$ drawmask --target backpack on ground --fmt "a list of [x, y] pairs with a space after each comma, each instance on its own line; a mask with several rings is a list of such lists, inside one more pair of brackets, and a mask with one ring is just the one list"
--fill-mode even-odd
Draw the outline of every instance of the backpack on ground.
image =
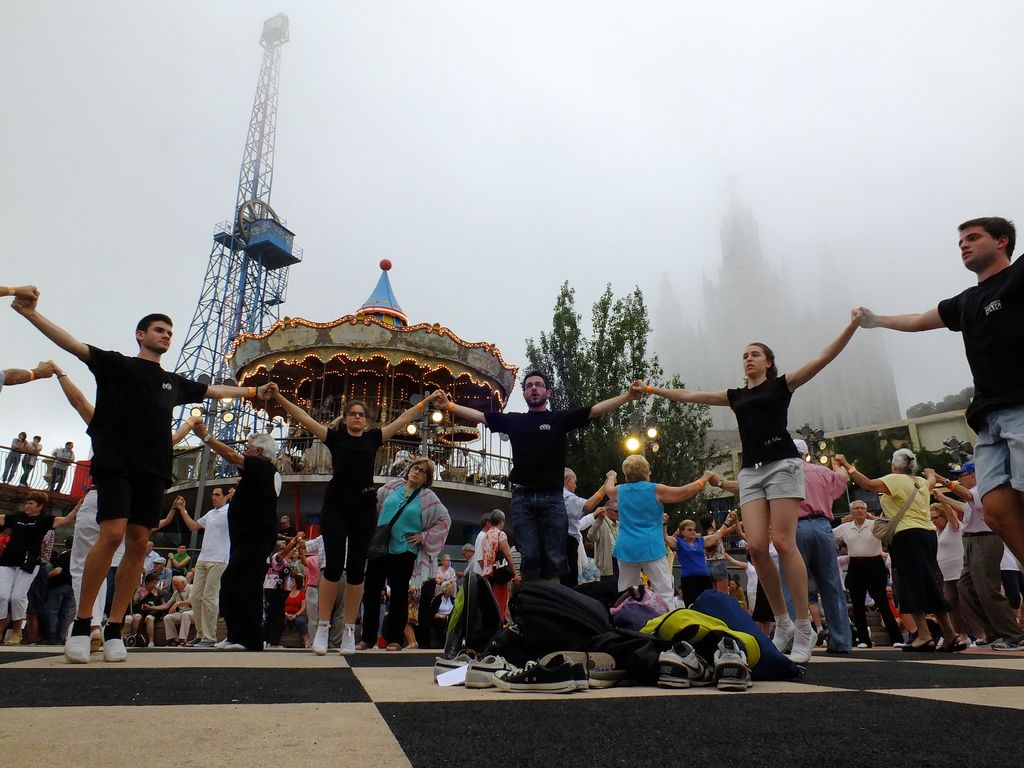
[[522, 585], [513, 596], [510, 605], [510, 614], [516, 630], [523, 640], [523, 648], [536, 659], [553, 652], [583, 650], [593, 637], [609, 631], [611, 626], [608, 610], [601, 602], [558, 583], [547, 581], [536, 581]]
[[454, 601], [445, 643], [444, 658], [454, 658], [461, 652], [468, 649], [478, 652], [482, 651], [501, 627], [500, 611], [489, 585], [485, 579], [478, 574], [468, 574]]

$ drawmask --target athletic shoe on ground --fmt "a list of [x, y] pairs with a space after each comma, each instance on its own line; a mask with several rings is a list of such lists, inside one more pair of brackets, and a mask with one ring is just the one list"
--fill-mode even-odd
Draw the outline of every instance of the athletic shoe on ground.
[[556, 654], [545, 664], [530, 662], [522, 669], [508, 670], [497, 672], [494, 676], [495, 685], [501, 690], [511, 692], [568, 693], [578, 690], [585, 690], [589, 687], [586, 669], [583, 664], [567, 661], [562, 654]]
[[465, 688], [480, 689], [495, 687], [494, 674], [499, 671], [510, 671], [516, 668], [500, 656], [490, 655], [480, 659], [476, 659], [469, 662], [465, 681]]
[[562, 656], [564, 660], [574, 664], [581, 664], [587, 672], [589, 688], [599, 689], [613, 687], [627, 682], [628, 674], [626, 670], [617, 669], [614, 657], [609, 654], [600, 652], [570, 651], [564, 651], [548, 654], [539, 660], [540, 664], [545, 665], [549, 663], [557, 656]]
[[101, 651], [103, 642], [101, 629], [95, 628], [90, 632], [90, 653], [97, 653]]
[[776, 625], [772, 638], [772, 642], [781, 653], [787, 653], [791, 648], [796, 632], [796, 627], [793, 622], [789, 622], [786, 626], [782, 627]]
[[243, 651], [248, 650], [247, 647], [239, 643], [225, 642], [225, 644], [215, 646], [218, 650], [231, 651]]
[[730, 636], [726, 636], [720, 641], [714, 657], [714, 679], [718, 690], [729, 691], [744, 691], [752, 686], [751, 673], [747, 663], [745, 651], [740, 643]]
[[436, 682], [439, 675], [457, 668], [467, 666], [477, 657], [473, 651], [465, 651], [451, 659], [440, 657], [436, 657], [433, 672], [434, 682]]
[[664, 688], [685, 689], [694, 686], [706, 686], [714, 683], [714, 669], [698, 656], [692, 645], [682, 640], [674, 644], [670, 650], [662, 652], [659, 656], [658, 671], [659, 669], [658, 686]]
[[1001, 638], [997, 638], [993, 640], [983, 639], [979, 639], [974, 641], [974, 647], [986, 647], [993, 644], [1001, 641]]
[[200, 640], [192, 647], [200, 649], [204, 649], [213, 648], [217, 645], [214, 641]]
[[187, 641], [185, 644], [186, 647], [194, 647], [198, 645], [201, 641], [201, 637], [196, 637]]
[[855, 646], [859, 649], [866, 649], [870, 647], [867, 643], [861, 642]]
[[346, 625], [343, 634], [342, 640], [339, 649], [339, 653], [343, 655], [355, 653], [356, 640], [355, 637], [355, 629], [354, 625]]
[[127, 650], [122, 638], [105, 639], [103, 643], [103, 660], [106, 662], [124, 662], [127, 658]]
[[20, 629], [14, 629], [9, 632], [3, 643], [4, 645], [13, 646], [21, 645], [23, 640], [23, 631]]
[[990, 646], [992, 650], [999, 651], [1024, 651], [1024, 643], [1010, 641], [1008, 640], [1002, 640], [997, 642], [993, 642]]
[[314, 653], [321, 656], [326, 654], [328, 649], [329, 636], [330, 626], [329, 625], [318, 625], [314, 637], [311, 647]]
[[81, 635], [79, 636], [69, 636], [64, 647], [64, 655], [67, 663], [80, 664], [88, 663], [91, 650], [91, 637], [87, 635]]
[[217, 649], [221, 649], [232, 643], [229, 639], [225, 638], [225, 639], [219, 641], [215, 643], [213, 647]]
[[817, 635], [812, 628], [809, 635], [802, 635], [798, 633], [795, 635], [791, 651], [788, 655], [789, 660], [797, 664], [806, 664], [812, 659], [812, 653], [816, 643]]

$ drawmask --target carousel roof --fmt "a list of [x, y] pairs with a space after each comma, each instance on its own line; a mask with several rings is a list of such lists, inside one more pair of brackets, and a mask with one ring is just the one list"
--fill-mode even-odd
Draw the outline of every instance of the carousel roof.
[[388, 277], [388, 272], [392, 266], [390, 260], [385, 259], [380, 262], [382, 273], [372, 293], [360, 309], [360, 313], [373, 314], [379, 314], [391, 317], [396, 320], [395, 325], [408, 325], [408, 318], [398, 303]]

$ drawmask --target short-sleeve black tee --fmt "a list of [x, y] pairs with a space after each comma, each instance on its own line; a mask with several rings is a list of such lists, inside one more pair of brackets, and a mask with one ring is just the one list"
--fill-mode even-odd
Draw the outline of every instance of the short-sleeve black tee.
[[157, 477], [170, 486], [172, 450], [170, 428], [175, 406], [204, 400], [208, 386], [164, 370], [158, 363], [90, 347], [91, 360], [87, 363], [97, 382], [95, 413], [87, 431], [92, 439], [93, 452], [92, 471], [97, 474], [110, 471], [123, 471]]
[[1024, 381], [1020, 377], [1014, 359], [1024, 347], [1024, 260], [1019, 258], [1009, 267], [955, 296], [939, 303], [938, 311], [943, 324], [951, 330], [961, 332], [975, 387], [974, 397], [966, 413], [968, 423], [977, 432], [984, 428], [984, 417], [993, 411], [1024, 405]]
[[61, 572], [49, 580], [49, 587], [53, 588], [61, 586], [72, 586], [71, 571], [71, 550], [69, 549], [59, 554], [55, 563], [55, 568], [61, 568]]
[[11, 530], [11, 537], [0, 558], [0, 566], [16, 567], [30, 573], [39, 564], [42, 541], [48, 531], [52, 529], [55, 517], [44, 514], [32, 516], [22, 513], [14, 513], [5, 515], [5, 527]]
[[737, 419], [743, 454], [743, 468], [789, 458], [798, 458], [799, 454], [788, 431], [788, 408], [792, 395], [788, 387], [785, 375], [766, 380], [756, 387], [750, 388], [746, 387], [727, 390], [728, 399]]
[[328, 429], [324, 442], [331, 452], [334, 473], [325, 494], [334, 499], [351, 499], [367, 494], [372, 494], [374, 490], [374, 470], [376, 455], [383, 442], [382, 431], [378, 428], [365, 430], [360, 436], [350, 435], [343, 425], [336, 429]]
[[245, 456], [239, 482], [228, 510], [228, 531], [231, 544], [246, 542], [262, 543], [275, 540], [278, 526], [277, 502], [281, 487], [281, 479], [274, 465], [265, 459], [253, 456]]
[[591, 406], [562, 411], [529, 411], [525, 413], [505, 413], [489, 412], [485, 414], [487, 425], [491, 430], [508, 435], [512, 447], [513, 465], [510, 475], [511, 482], [535, 490], [559, 490], [563, 487], [566, 456], [566, 439], [568, 432], [589, 425]]

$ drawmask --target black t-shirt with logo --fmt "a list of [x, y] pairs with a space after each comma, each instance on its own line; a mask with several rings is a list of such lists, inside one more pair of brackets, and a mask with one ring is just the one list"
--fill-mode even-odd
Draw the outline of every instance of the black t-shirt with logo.
[[271, 543], [276, 539], [279, 517], [277, 509], [277, 502], [281, 487], [281, 478], [274, 465], [266, 459], [253, 456], [245, 456], [241, 476], [228, 511], [228, 523], [229, 539], [232, 546], [238, 543]]
[[61, 568], [61, 573], [51, 578], [48, 583], [50, 588], [72, 585], [71, 570], [71, 550], [69, 549], [60, 554], [55, 562], [54, 569]]
[[748, 467], [789, 458], [800, 458], [788, 429], [788, 407], [792, 397], [784, 374], [778, 377], [767, 379], [759, 385], [752, 388], [746, 387], [726, 390], [730, 405], [737, 419], [743, 454], [743, 467]]
[[985, 427], [985, 415], [1002, 409], [1024, 405], [1024, 382], [1018, 374], [1016, 358], [1024, 347], [1024, 267], [1020, 256], [1009, 267], [954, 297], [939, 302], [938, 311], [943, 324], [951, 330], [962, 333], [966, 354], [974, 378], [975, 394], [966, 414], [969, 425], [978, 433]]
[[95, 413], [87, 431], [92, 439], [93, 452], [92, 469], [94, 475], [112, 471], [155, 476], [170, 486], [172, 450], [170, 428], [175, 406], [204, 400], [208, 386], [165, 370], [157, 363], [90, 346], [91, 360], [87, 363], [97, 382]]
[[564, 483], [564, 472], [566, 457], [566, 438], [569, 431], [589, 425], [591, 406], [563, 411], [530, 411], [523, 413], [505, 413], [489, 412], [485, 414], [486, 422], [491, 430], [508, 435], [512, 447], [513, 465], [510, 474], [511, 482], [535, 490], [561, 490]]
[[327, 496], [336, 500], [351, 500], [363, 498], [375, 501], [373, 480], [376, 455], [383, 442], [382, 430], [378, 428], [365, 430], [360, 436], [351, 436], [342, 424], [339, 428], [328, 429], [323, 442], [331, 452], [334, 473], [326, 491]]
[[46, 534], [52, 529], [55, 518], [46, 514], [32, 516], [22, 513], [5, 514], [5, 527], [11, 530], [11, 537], [0, 558], [0, 566], [16, 567], [30, 573], [39, 564], [42, 541]]

